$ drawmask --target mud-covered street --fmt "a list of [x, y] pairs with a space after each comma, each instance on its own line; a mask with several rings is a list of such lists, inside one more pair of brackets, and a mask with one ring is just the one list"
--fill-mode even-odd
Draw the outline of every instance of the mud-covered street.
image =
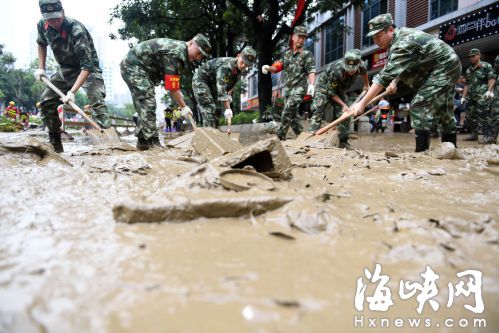
[[[238, 192], [227, 190], [216, 181], [205, 180], [204, 160], [189, 147], [141, 152], [93, 147], [78, 137], [71, 143], [64, 142], [63, 159], [41, 157], [35, 153], [0, 149], [0, 332], [347, 332], [358, 331], [401, 332], [409, 330], [408, 318], [430, 319], [430, 327], [421, 327], [414, 331], [441, 332], [499, 332], [499, 326], [499, 185], [499, 146], [471, 144], [458, 139], [459, 153], [452, 159], [438, 159], [439, 139], [433, 139], [430, 152], [414, 154], [414, 134], [386, 133], [382, 135], [362, 136], [352, 141], [353, 150], [327, 148], [288, 140], [282, 142], [292, 167], [290, 180], [273, 178], [274, 190], [254, 189]], [[170, 221], [147, 223], [124, 223], [115, 212], [120, 204], [150, 207], [172, 203], [197, 211], [187, 222], [184, 214]], [[419, 292], [404, 300], [399, 293], [401, 280], [422, 283], [427, 266], [437, 275], [438, 294], [425, 301], [422, 313], [417, 313]], [[468, 279], [455, 275], [468, 269], [482, 272], [481, 296], [484, 306], [483, 313], [474, 313], [467, 308], [477, 305], [477, 293], [456, 295], [449, 307], [449, 286]], [[370, 311], [368, 300], [379, 281], [370, 282], [364, 270], [374, 271], [376, 263], [382, 267], [381, 274], [388, 276], [393, 304], [387, 311]], [[359, 277], [366, 283], [364, 310], [359, 312], [355, 303]], [[26, 139], [27, 134], [2, 134], [0, 142]], [[472, 325], [477, 318], [486, 320], [486, 327], [477, 328]], [[378, 318], [389, 318], [389, 328], [381, 328]], [[403, 327], [395, 327], [397, 317], [405, 322]], [[370, 328], [370, 319], [375, 319], [376, 328]], [[253, 204], [258, 208], [242, 209]]]

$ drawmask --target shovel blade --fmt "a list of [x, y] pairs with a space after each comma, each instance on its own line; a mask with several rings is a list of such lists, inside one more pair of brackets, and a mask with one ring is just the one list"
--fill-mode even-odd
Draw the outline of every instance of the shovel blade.
[[120, 143], [120, 140], [117, 132], [114, 128], [110, 128], [108, 129], [103, 129], [99, 130], [95, 129], [88, 129], [85, 131], [90, 138], [93, 144], [96, 145], [100, 145], [112, 143], [112, 144], [116, 144]]

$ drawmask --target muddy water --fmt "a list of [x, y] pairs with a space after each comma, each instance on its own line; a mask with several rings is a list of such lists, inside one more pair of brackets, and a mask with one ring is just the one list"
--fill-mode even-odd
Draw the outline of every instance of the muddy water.
[[[285, 147], [294, 166], [291, 181], [274, 181], [276, 189], [270, 193], [294, 196], [294, 200], [282, 208], [259, 215], [236, 218], [198, 219], [185, 223], [124, 224], [113, 221], [112, 204], [124, 199], [139, 202], [159, 202], [184, 197], [214, 198], [228, 194], [223, 188], [180, 188], [172, 186], [180, 176], [198, 166], [192, 151], [176, 149], [143, 153], [96, 149], [83, 143], [66, 144], [64, 156], [74, 167], [53, 161], [41, 165], [33, 154], [7, 153], [0, 156], [0, 332], [346, 332], [363, 330], [354, 326], [354, 316], [364, 316], [363, 327], [367, 330], [370, 318], [431, 318], [432, 327], [417, 331], [444, 332], [499, 332], [499, 256], [498, 241], [499, 197], [498, 174], [499, 146], [481, 146], [459, 142], [464, 160], [438, 160], [427, 154], [413, 154], [413, 136], [409, 134], [362, 137], [352, 142], [355, 151], [309, 148], [287, 140]], [[354, 308], [357, 278], [364, 277], [364, 267], [373, 272], [376, 263], [382, 264], [382, 274], [387, 275], [394, 305], [385, 312], [370, 311], [366, 300], [363, 313]], [[426, 302], [422, 315], [418, 315], [416, 296], [402, 300], [399, 295], [399, 280], [420, 282], [427, 265], [439, 276], [437, 301], [440, 307], [436, 311]], [[483, 272], [482, 294], [485, 311], [476, 315], [463, 307], [476, 304], [473, 295], [455, 297], [454, 304], [448, 308], [448, 283], [457, 284], [460, 280], [455, 274], [470, 269]], [[473, 318], [487, 319], [487, 328], [473, 329]], [[407, 331], [393, 326], [381, 329], [377, 321], [378, 332]], [[374, 295], [375, 284], [369, 284], [365, 297]], [[454, 328], [442, 327], [447, 318], [453, 318]], [[470, 320], [467, 328], [459, 328], [459, 319]]]

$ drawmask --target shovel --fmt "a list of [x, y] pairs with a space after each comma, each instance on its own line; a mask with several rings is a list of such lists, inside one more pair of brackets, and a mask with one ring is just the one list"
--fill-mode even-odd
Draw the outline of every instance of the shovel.
[[187, 117], [192, 126], [194, 131], [198, 130], [197, 129], [197, 126], [191, 114], [188, 114]]
[[[105, 142], [114, 143], [120, 143], [120, 141], [116, 131], [114, 128], [107, 129], [103, 129], [96, 123], [77, 105], [73, 102], [69, 100], [68, 104], [85, 119], [89, 122], [91, 126], [95, 128], [95, 130], [86, 130], [93, 144], [100, 144]], [[42, 76], [41, 79], [45, 84], [62, 98], [67, 96], [59, 90], [54, 84], [52, 84], [46, 76]]]
[[[301, 133], [302, 137], [298, 139], [303, 140], [307, 140], [315, 136], [318, 136], [325, 132], [319, 133], [318, 132], [322, 129], [319, 129], [319, 130], [311, 134], [307, 133], [308, 135], [305, 137], [302, 135], [306, 133]], [[356, 98], [357, 99], [353, 102], [356, 103], [362, 99], [362, 97], [368, 92], [365, 90]], [[342, 118], [344, 114], [341, 115], [336, 121], [328, 125], [328, 126], [334, 123], [338, 124], [340, 122], [336, 122], [340, 119], [344, 119]], [[328, 130], [333, 127], [334, 126], [332, 126], [328, 128]]]
[[[340, 117], [331, 123], [315, 132], [310, 136], [318, 136], [327, 132], [334, 127], [343, 122], [347, 119], [353, 116], [353, 112], [349, 112], [343, 113]], [[370, 104], [374, 103], [378, 101], [385, 96], [389, 94], [389, 92], [385, 91], [372, 99], [368, 104]], [[371, 112], [374, 111], [374, 108], [370, 110], [367, 112]]]

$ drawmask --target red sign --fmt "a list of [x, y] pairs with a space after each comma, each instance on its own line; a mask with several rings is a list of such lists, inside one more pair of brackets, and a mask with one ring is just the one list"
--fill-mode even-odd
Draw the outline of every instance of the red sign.
[[165, 82], [165, 89], [171, 91], [175, 91], [180, 89], [180, 76], [178, 75], [165, 75], [164, 84]]
[[386, 50], [379, 50], [372, 54], [372, 64], [371, 69], [383, 68], [385, 65], [387, 61], [388, 55], [388, 51]]

